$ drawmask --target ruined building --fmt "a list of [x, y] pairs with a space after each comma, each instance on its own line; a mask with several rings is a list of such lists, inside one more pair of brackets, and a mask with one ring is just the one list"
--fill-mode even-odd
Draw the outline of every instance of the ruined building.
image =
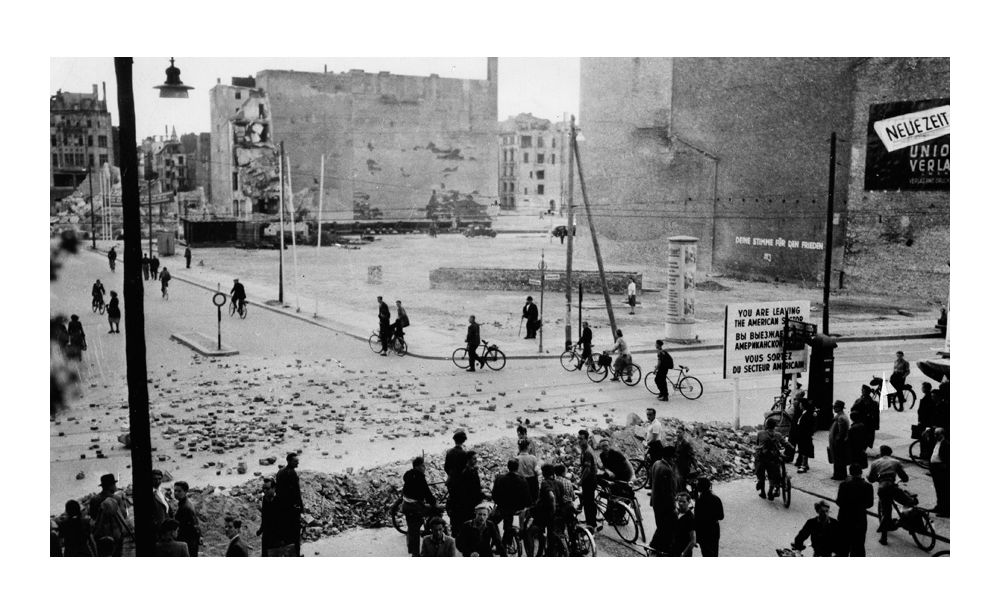
[[522, 113], [501, 122], [499, 130], [500, 158], [499, 205], [504, 210], [539, 210], [562, 211], [565, 204], [567, 181], [569, 130], [568, 123], [560, 122], [554, 123], [549, 120], [535, 117], [529, 113]]
[[98, 95], [98, 86], [94, 83], [92, 93], [74, 93], [59, 91], [50, 98], [50, 188], [65, 188], [68, 193], [86, 179], [88, 172], [97, 173], [105, 163], [114, 164], [113, 135], [110, 113], [107, 108], [106, 92], [103, 97]]
[[297, 213], [305, 210], [313, 219], [319, 211], [320, 159], [324, 155], [323, 220], [381, 219], [403, 220], [459, 217], [462, 221], [485, 217], [485, 206], [497, 200], [498, 167], [497, 128], [497, 59], [488, 59], [487, 80], [395, 75], [384, 71], [376, 74], [355, 70], [339, 73], [268, 70], [257, 73], [256, 84], [266, 95], [274, 141], [283, 141], [290, 161], [290, 177]]
[[251, 77], [243, 78], [234, 77], [229, 85], [218, 84], [210, 90], [211, 138], [211, 192], [212, 212], [215, 216], [246, 220], [261, 219], [268, 220], [277, 215], [280, 195], [279, 164], [278, 150], [271, 137], [271, 124], [268, 98]]
[[876, 134], [875, 123], [924, 112], [945, 116], [950, 101], [948, 58], [585, 58], [581, 60], [580, 120], [587, 128], [581, 150], [595, 221], [609, 259], [633, 262], [665, 263], [665, 238], [676, 234], [700, 238], [698, 269], [747, 277], [818, 283], [823, 277], [831, 133], [836, 132], [838, 140], [834, 190], [833, 263], [835, 288], [842, 270], [845, 286], [887, 293], [923, 292], [928, 299], [941, 300], [947, 295], [949, 228], [949, 137], [946, 130], [920, 146], [888, 150]]

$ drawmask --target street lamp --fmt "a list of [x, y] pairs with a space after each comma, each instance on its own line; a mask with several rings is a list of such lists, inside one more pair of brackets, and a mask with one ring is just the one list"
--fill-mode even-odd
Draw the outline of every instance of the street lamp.
[[153, 87], [160, 91], [160, 98], [189, 98], [188, 90], [194, 89], [193, 87], [184, 85], [180, 79], [180, 70], [174, 66], [174, 58], [170, 58], [170, 66], [165, 70], [166, 76], [165, 84]]

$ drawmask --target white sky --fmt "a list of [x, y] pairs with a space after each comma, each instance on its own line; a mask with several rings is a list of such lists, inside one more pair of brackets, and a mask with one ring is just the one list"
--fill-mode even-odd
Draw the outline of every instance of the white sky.
[[[233, 76], [249, 76], [266, 69], [283, 69], [322, 72], [325, 63], [332, 73], [358, 68], [369, 72], [388, 71], [392, 73], [425, 76], [435, 72], [442, 77], [486, 79], [486, 58], [175, 58], [183, 83], [194, 87], [188, 100], [160, 99], [154, 86], [163, 83], [170, 58], [157, 58], [135, 58], [133, 68], [133, 86], [136, 108], [137, 136], [139, 140], [146, 136], [163, 134], [164, 126], [176, 126], [178, 134], [210, 131], [208, 93], [219, 77], [227, 85]], [[499, 58], [498, 120], [524, 111], [553, 120], [561, 120], [564, 112], [578, 115], [579, 91], [579, 58]], [[50, 58], [50, 95], [58, 90], [89, 93], [94, 85], [106, 84], [108, 101], [114, 124], [118, 125], [116, 78], [112, 58]]]

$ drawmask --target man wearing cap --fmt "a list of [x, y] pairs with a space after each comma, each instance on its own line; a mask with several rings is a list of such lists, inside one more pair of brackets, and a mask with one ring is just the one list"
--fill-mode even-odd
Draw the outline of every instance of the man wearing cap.
[[299, 477], [295, 470], [299, 463], [297, 454], [293, 452], [286, 455], [286, 466], [277, 472], [275, 479], [277, 499], [282, 511], [283, 525], [286, 543], [294, 544], [294, 556], [299, 556], [301, 541], [300, 519], [304, 509], [301, 493]]
[[905, 381], [910, 373], [910, 369], [909, 362], [904, 359], [904, 353], [897, 350], [892, 373], [889, 378], [890, 384], [896, 389], [896, 396], [901, 409], [905, 401], [904, 392]]
[[383, 296], [377, 296], [377, 301], [379, 306], [378, 310], [379, 330], [379, 338], [381, 345], [381, 355], [386, 357], [388, 348], [389, 337], [391, 333], [390, 320], [390, 311], [388, 306], [383, 300]]
[[103, 537], [108, 537], [114, 540], [113, 556], [122, 556], [122, 551], [124, 536], [128, 528], [126, 522], [126, 512], [123, 502], [116, 493], [117, 489], [116, 480], [114, 474], [104, 474], [100, 479], [101, 493], [91, 500], [89, 511], [90, 516], [94, 523], [93, 537], [97, 540]]
[[473, 517], [476, 506], [483, 502], [485, 498], [478, 470], [476, 452], [468, 451], [465, 457], [466, 465], [455, 478], [452, 493], [449, 497], [449, 515], [456, 533], [466, 521]]
[[457, 549], [466, 557], [488, 557], [497, 556], [506, 557], [506, 550], [503, 546], [500, 534], [496, 525], [488, 519], [490, 507], [488, 503], [480, 503], [474, 509], [474, 517], [463, 524], [456, 540]]
[[160, 557], [186, 557], [190, 556], [187, 543], [177, 540], [177, 533], [180, 525], [175, 519], [168, 518], [160, 525], [158, 533], [158, 540], [155, 546], [155, 556]]
[[239, 279], [234, 279], [234, 285], [230, 292], [232, 299], [232, 303], [236, 306], [236, 310], [239, 311], [247, 299], [245, 288], [239, 281]]
[[151, 474], [151, 478], [153, 483], [153, 520], [154, 530], [158, 528], [160, 524], [168, 518], [169, 514], [169, 506], [160, 487], [162, 483], [163, 477], [162, 471], [158, 469], [154, 469]]
[[445, 483], [448, 493], [447, 511], [452, 522], [452, 535], [457, 534], [457, 529], [461, 526], [454, 521], [457, 483], [459, 477], [466, 465], [467, 453], [463, 446], [468, 437], [463, 430], [457, 430], [453, 436], [454, 446], [445, 453], [444, 468], [447, 477]]
[[[634, 471], [630, 463], [623, 453], [612, 447], [612, 442], [610, 436], [598, 440], [597, 444], [600, 451], [599, 458], [603, 468], [600, 475], [603, 479], [613, 482], [610, 486], [611, 492], [620, 496], [631, 497], [632, 491], [628, 484], [634, 477]], [[613, 483], [618, 482], [623, 484]]]
[[837, 399], [834, 404], [834, 417], [829, 432], [828, 459], [833, 465], [833, 480], [844, 480], [847, 476], [847, 468], [849, 455], [848, 440], [849, 422], [844, 413], [845, 403]]
[[867, 529], [867, 512], [874, 504], [874, 491], [872, 486], [862, 478], [863, 466], [852, 462], [849, 469], [850, 477], [839, 485], [836, 501], [838, 508], [838, 521], [843, 532], [841, 551], [841, 556], [862, 557], [866, 556], [865, 547], [865, 540]]
[[522, 309], [522, 319], [526, 319], [526, 335], [525, 339], [532, 339], [536, 337], [536, 332], [539, 327], [539, 319], [538, 308], [533, 302], [533, 298], [528, 296], [525, 304]]
[[429, 515], [437, 515], [437, 505], [436, 500], [426, 480], [424, 458], [420, 456], [413, 459], [411, 469], [405, 472], [403, 476], [402, 501], [401, 510], [405, 517], [407, 525], [407, 544], [408, 552], [413, 556], [420, 556], [421, 538], [421, 528], [425, 518]]
[[818, 516], [808, 519], [795, 538], [791, 548], [800, 551], [805, 550], [805, 540], [810, 538], [815, 557], [831, 557], [835, 552], [841, 538], [837, 521], [829, 516], [830, 505], [825, 501], [819, 500], [814, 506]]

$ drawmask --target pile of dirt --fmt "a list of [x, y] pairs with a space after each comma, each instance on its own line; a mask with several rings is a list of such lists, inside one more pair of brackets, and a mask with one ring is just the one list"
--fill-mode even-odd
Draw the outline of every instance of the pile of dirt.
[[707, 280], [696, 283], [696, 289], [701, 291], [716, 292], [727, 291], [731, 289], [713, 280]]
[[[398, 461], [362, 471], [333, 474], [299, 471], [300, 483], [305, 509], [305, 541], [312, 541], [353, 528], [372, 528], [392, 526], [388, 511], [400, 495], [402, 474], [410, 467], [409, 461]], [[716, 424], [688, 423], [669, 418], [663, 420], [665, 439], [673, 442], [681, 455], [688, 451], [692, 472], [721, 482], [753, 474], [753, 433]], [[260, 543], [255, 534], [260, 525], [260, 501], [263, 477], [258, 477], [231, 489], [210, 486], [191, 490], [189, 495], [201, 522], [203, 541], [202, 551], [208, 556], [223, 556], [229, 541], [224, 532], [226, 517], [239, 518], [243, 524], [243, 534], [254, 553], [260, 553]], [[574, 434], [543, 434], [534, 438], [540, 459], [544, 462], [565, 464], [571, 477], [579, 466], [579, 449]], [[494, 476], [506, 472], [506, 461], [516, 454], [516, 441], [511, 437], [470, 447], [476, 452], [484, 487], [490, 488]], [[634, 413], [629, 420], [630, 426], [616, 426], [592, 431], [595, 436], [611, 438], [614, 446], [630, 458], [642, 458], [644, 446], [640, 437], [646, 430]], [[443, 454], [426, 457], [428, 482], [444, 482]]]

